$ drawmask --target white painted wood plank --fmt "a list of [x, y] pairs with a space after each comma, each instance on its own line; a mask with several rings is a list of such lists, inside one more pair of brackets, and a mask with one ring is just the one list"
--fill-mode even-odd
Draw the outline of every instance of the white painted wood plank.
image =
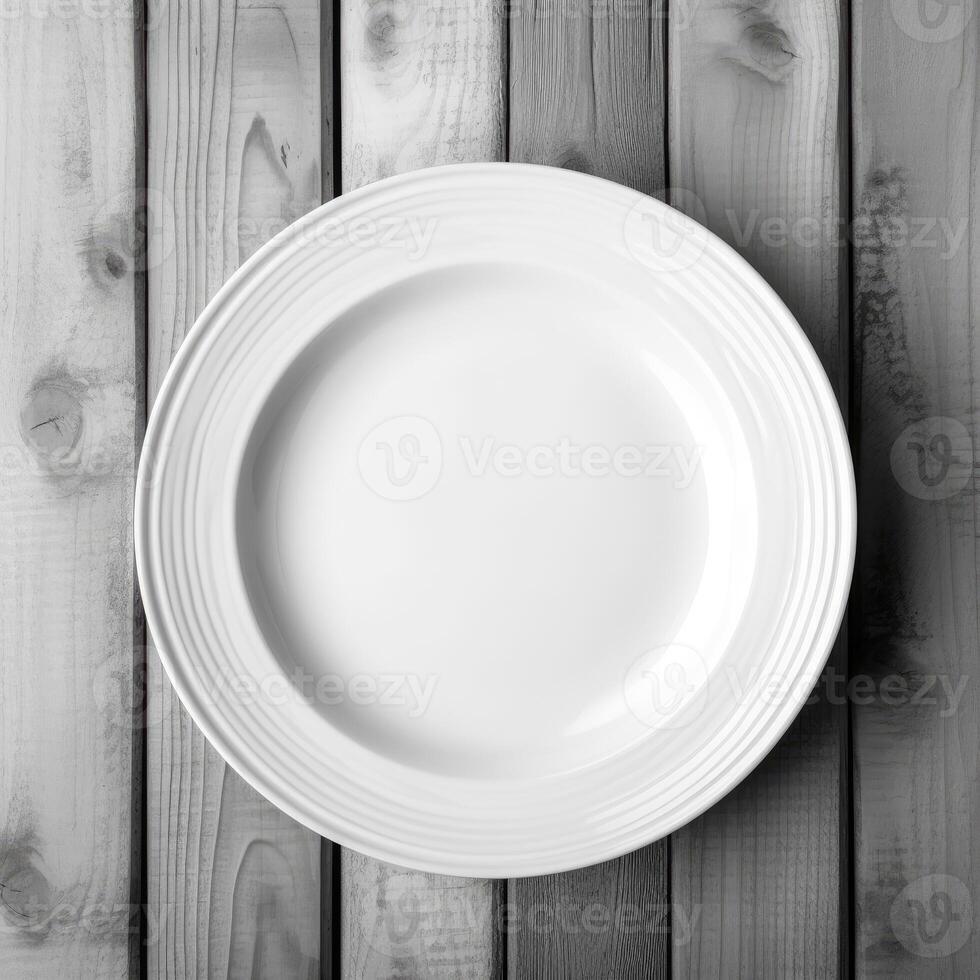
[[[504, 25], [499, 2], [480, 0], [465, 5], [413, 3], [394, 5], [383, 0], [344, 0], [341, 31], [343, 189], [348, 190], [388, 175], [437, 164], [502, 159], [504, 152]], [[496, 883], [408, 872], [346, 850], [342, 851], [341, 944], [342, 974], [346, 977], [488, 978], [500, 972], [500, 946], [495, 926], [499, 887]]]
[[[841, 82], [841, 11], [837, 0], [772, 0], [734, 4], [718, 0], [670, 6], [669, 59], [669, 171], [675, 201], [738, 249], [776, 289], [801, 322], [841, 398], [846, 402], [847, 333], [842, 318], [841, 172], [838, 101]], [[825, 697], [805, 710], [783, 740], [751, 777], [711, 811], [672, 838], [673, 902], [695, 926], [691, 941], [674, 946], [675, 977], [837, 977], [846, 954], [846, 913], [841, 904], [847, 885], [841, 874], [842, 822], [846, 822], [846, 706]], [[847, 661], [840, 640], [831, 664], [841, 673]]]
[[464, 4], [391, 3], [386, 0], [343, 0], [341, 38], [343, 190], [347, 191], [382, 177], [434, 165], [503, 159], [505, 148], [504, 12], [499, 0], [477, 0]]
[[131, 507], [137, 442], [142, 424], [143, 329], [138, 244], [132, 240], [139, 139], [133, 9], [122, 3], [115, 18], [92, 18], [79, 3], [60, 4], [58, 16], [35, 16], [26, 4], [0, 18], [0, 437], [0, 733], [0, 976], [18, 978], [72, 976], [126, 977], [139, 950], [131, 929], [138, 926], [138, 864], [131, 852], [131, 837], [140, 827], [134, 808], [134, 753], [141, 745], [133, 727], [134, 659], [140, 655], [135, 613]]
[[[646, 10], [634, 5], [583, 4], [577, 0], [560, 1], [525, 9], [510, 24], [510, 158], [515, 161], [563, 167], [610, 179], [650, 194], [662, 192], [665, 181], [664, 108], [667, 71], [663, 44], [665, 7], [657, 0]], [[514, 926], [507, 943], [509, 973], [520, 977], [614, 976], [621, 980], [669, 976], [671, 956], [670, 941], [669, 843], [661, 841], [614, 861], [564, 874], [510, 880], [507, 901]], [[530, 928], [529, 923], [548, 922], [549, 928]]]
[[[148, 36], [149, 185], [157, 219], [150, 245], [148, 359], [151, 398], [180, 342], [209, 297], [247, 256], [290, 222], [319, 203], [322, 183], [319, 7], [314, 0], [286, 0], [282, 3], [183, 0], [154, 10], [158, 19]], [[255, 793], [221, 760], [182, 710], [151, 651], [147, 789], [148, 889], [151, 936], [147, 968], [151, 977], [318, 977], [320, 956], [320, 841]]]

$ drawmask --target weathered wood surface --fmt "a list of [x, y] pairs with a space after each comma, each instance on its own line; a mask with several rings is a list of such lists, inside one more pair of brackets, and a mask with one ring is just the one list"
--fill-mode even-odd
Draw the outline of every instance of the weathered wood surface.
[[[281, 3], [181, 0], [151, 8], [156, 20], [148, 31], [148, 204], [150, 208], [148, 374], [151, 399], [183, 337], [212, 293], [258, 246], [320, 201], [322, 177], [321, 147], [320, 24], [317, 0], [285, 0]], [[181, 708], [151, 650], [149, 676], [147, 807], [148, 974], [152, 977], [318, 977], [320, 950], [320, 840], [259, 796], [222, 762]]]
[[669, 853], [664, 845], [654, 844], [615, 860], [563, 874], [511, 880], [505, 916], [502, 921], [507, 931], [508, 976], [520, 978], [657, 978], [670, 976], [670, 946], [672, 930], [683, 936], [687, 925], [673, 919], [669, 893]]
[[[980, 972], [975, 903], [978, 794], [977, 601], [972, 232], [978, 31], [975, 3], [857, 2], [853, 5], [853, 277], [843, 277], [841, 206], [843, 15], [838, 0], [682, 0], [669, 4], [666, 95], [661, 7], [564, 1], [513, 6], [482, 0], [462, 5], [343, 0], [342, 128], [332, 131], [333, 44], [315, 0], [149, 4], [145, 34], [123, 2], [94, 17], [98, 5], [59, 0], [56, 14], [33, 16], [27, 2], [0, 17], [0, 573], [0, 976], [126, 976], [138, 971], [141, 943], [148, 976], [304, 976], [394, 977], [525, 976], [827, 977], [846, 974], [851, 951], [857, 977], [976, 977]], [[848, 908], [847, 745], [840, 647], [827, 685], [761, 769], [710, 813], [673, 838], [670, 873], [664, 844], [572, 874], [517, 880], [501, 883], [423, 875], [330, 847], [280, 814], [223, 765], [177, 704], [150, 649], [144, 713], [141, 636], [133, 599], [131, 496], [145, 385], [151, 399], [177, 346], [208, 298], [247, 255], [332, 188], [335, 138], [341, 138], [344, 190], [421, 165], [510, 158], [586, 170], [654, 193], [669, 175], [670, 199], [710, 225], [761, 270], [803, 322], [843, 400], [848, 398], [845, 294], [853, 289], [856, 442], [862, 493], [852, 692], [854, 799], [854, 908]], [[141, 174], [141, 44], [147, 43], [148, 178]], [[140, 823], [146, 805], [145, 911], [141, 903]], [[143, 268], [149, 285], [148, 352], [143, 351]], [[331, 914], [337, 877], [343, 882], [339, 917]], [[666, 98], [670, 152], [662, 145]]]
[[977, 149], [978, 19], [974, 4], [934, 6], [894, 2], [887, 8], [862, 0], [854, 6], [854, 305], [859, 405], [858, 472], [861, 487], [857, 622], [851, 670], [867, 680], [867, 691], [853, 706], [855, 844], [855, 961], [857, 977], [966, 978], [980, 976], [980, 934], [976, 926], [980, 846], [978, 656], [978, 583], [975, 447], [978, 430], [976, 317], [978, 153]]
[[138, 958], [139, 842], [139, 781], [133, 774], [141, 744], [133, 726], [134, 657], [139, 656], [138, 616], [134, 615], [131, 505], [142, 416], [143, 355], [138, 243], [132, 237], [141, 125], [137, 98], [133, 10], [124, 4], [115, 20], [94, 20], [69, 2], [59, 18], [0, 17], [0, 557], [0, 976], [19, 978], [73, 976], [126, 977]]
[[[345, 191], [396, 173], [439, 164], [502, 159], [505, 151], [505, 28], [502, 5], [494, 0], [477, 0], [461, 7], [451, 4], [392, 4], [384, 0], [344, 0], [341, 25], [342, 129], [342, 186]], [[415, 873], [343, 849], [341, 863], [341, 964], [344, 977], [488, 978], [500, 974], [501, 947], [497, 913], [502, 888], [495, 882]]]
[[[740, 4], [706, 0], [696, 5], [671, 6], [669, 41], [669, 170], [676, 202], [737, 248], [779, 292], [805, 328], [842, 400], [846, 400], [847, 327], [842, 315], [844, 252], [839, 239], [841, 186], [838, 102], [841, 82], [841, 13], [837, 0], [785, 0]], [[837, 977], [846, 956], [846, 926], [842, 929], [847, 882], [841, 872], [842, 822], [846, 823], [846, 707], [822, 684], [819, 702], [807, 708], [771, 755], [744, 784], [702, 818], [672, 837], [672, 900], [696, 925], [690, 942], [674, 945], [675, 977]], [[847, 660], [840, 642], [830, 664], [840, 674]]]
[[555, 166], [597, 175], [654, 195], [662, 191], [665, 183], [664, 108], [666, 73], [664, 57], [665, 8], [661, 0], [654, 0], [649, 9], [633, 4], [606, 4], [600, 1], [560, 0], [540, 6], [520, 6], [510, 25], [510, 93], [509, 160]]
[[393, 174], [435, 165], [503, 159], [505, 147], [505, 25], [501, 0], [474, 0], [465, 4], [408, 2], [396, 5], [386, 0], [343, 0], [341, 27], [341, 110], [342, 184], [344, 192]]
[[426, 874], [380, 862], [348, 849], [342, 849], [341, 946], [342, 976], [352, 978], [469, 978], [481, 980], [502, 976], [502, 946], [500, 939], [501, 896], [499, 882]]
[[[649, 194], [662, 193], [665, 181], [664, 113], [665, 84], [664, 9], [658, 0], [647, 11], [637, 6], [563, 1], [519, 8], [511, 23], [509, 160], [563, 167], [614, 180]], [[509, 975], [519, 977], [657, 977], [670, 975], [669, 842], [663, 841], [623, 858], [568, 874], [510, 880], [506, 922]]]

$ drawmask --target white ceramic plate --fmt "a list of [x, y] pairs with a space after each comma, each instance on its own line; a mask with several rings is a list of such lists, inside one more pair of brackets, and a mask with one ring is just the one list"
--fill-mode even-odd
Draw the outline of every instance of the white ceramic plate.
[[851, 571], [855, 527], [853, 482], [845, 434], [829, 383], [797, 323], [764, 281], [720, 240], [663, 204], [608, 182], [564, 171], [516, 165], [473, 165], [414, 172], [355, 191], [301, 219], [249, 260], [211, 302], [180, 350], [155, 406], [146, 437], [137, 496], [137, 558], [145, 608], [158, 650], [183, 703], [229, 764], [282, 810], [334, 841], [398, 864], [453, 874], [504, 876], [544, 873], [599, 862], [666, 835], [716, 802], [764, 757], [810, 694], [839, 628]]

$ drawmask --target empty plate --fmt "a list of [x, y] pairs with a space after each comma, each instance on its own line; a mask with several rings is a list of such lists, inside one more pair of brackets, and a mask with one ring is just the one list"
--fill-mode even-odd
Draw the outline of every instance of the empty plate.
[[853, 558], [855, 513], [849, 452], [836, 401], [818, 360], [792, 316], [764, 281], [720, 240], [664, 204], [603, 180], [547, 168], [489, 163], [416, 172], [356, 190], [301, 219], [253, 256], [211, 301], [176, 357], [150, 419], [137, 486], [137, 561], [147, 615], [160, 656], [183, 702], [220, 754], [260, 792], [310, 828], [334, 841], [400, 865], [455, 874], [505, 876], [545, 873], [599, 862], [666, 835], [716, 802], [762, 759], [811, 693], [841, 621]]

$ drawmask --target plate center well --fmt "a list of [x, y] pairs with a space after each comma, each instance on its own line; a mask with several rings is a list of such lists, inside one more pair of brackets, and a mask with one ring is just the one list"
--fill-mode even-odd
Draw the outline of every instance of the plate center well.
[[635, 710], [638, 658], [683, 639], [692, 616], [705, 620], [705, 588], [733, 574], [721, 515], [730, 514], [730, 473], [718, 443], [727, 407], [682, 336], [613, 290], [549, 269], [487, 264], [427, 272], [374, 295], [331, 323], [280, 383], [251, 440], [237, 513], [240, 553], [252, 601], [286, 677], [330, 724], [360, 744], [409, 765], [453, 776], [540, 775], [598, 762], [651, 732]]

